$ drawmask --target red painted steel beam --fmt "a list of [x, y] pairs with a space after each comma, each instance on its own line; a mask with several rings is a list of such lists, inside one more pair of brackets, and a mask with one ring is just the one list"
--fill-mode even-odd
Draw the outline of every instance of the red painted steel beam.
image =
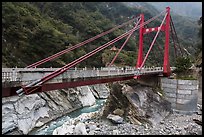
[[[119, 81], [121, 81], [133, 79], [134, 75], [130, 75], [132, 76], [117, 77], [113, 78], [108, 78], [94, 79], [75, 81], [69, 82], [55, 83], [51, 83], [43, 84], [42, 86], [38, 86], [38, 88], [33, 92], [30, 94], [41, 92], [55, 90], [68, 88], [72, 88], [80, 86], [91, 85], [105, 83]], [[2, 97], [17, 96], [16, 90], [20, 89], [21, 87], [19, 86], [17, 87], [11, 87], [3, 88], [2, 86]], [[24, 89], [28, 90], [32, 90], [32, 88], [36, 88], [36, 85], [35, 87], [30, 87]]]
[[17, 96], [18, 94], [15, 92], [22, 87], [19, 86], [17, 87], [2, 87], [2, 98], [5, 97], [13, 96]]
[[59, 83], [54, 83], [46, 84], [42, 85], [42, 91], [47, 91], [59, 89], [70, 88], [81, 86], [90, 85], [99, 84], [113, 82], [118, 81], [122, 81], [126, 80], [133, 79], [133, 75], [131, 76], [125, 77], [109, 78], [95, 79], [80, 81], [69, 82]]
[[[159, 31], [159, 27], [156, 27], [152, 28], [147, 28], [143, 29], [143, 34], [145, 34], [150, 33], [155, 31], [155, 32]], [[165, 25], [162, 25], [161, 27], [161, 31], [165, 31]]]

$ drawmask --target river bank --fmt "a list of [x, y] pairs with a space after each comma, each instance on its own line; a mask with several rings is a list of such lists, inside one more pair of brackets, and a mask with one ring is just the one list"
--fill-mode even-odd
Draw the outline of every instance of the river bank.
[[[177, 113], [173, 113], [157, 124], [153, 126], [150, 126], [147, 124], [136, 125], [131, 123], [127, 121], [123, 121], [125, 122], [120, 124], [115, 124], [113, 123], [109, 120], [105, 118], [101, 118], [102, 109], [99, 110], [94, 112], [87, 113], [83, 113], [77, 117], [73, 118], [67, 117], [67, 119], [62, 122], [61, 120], [62, 125], [54, 129], [51, 128], [53, 127], [49, 127], [50, 132], [42, 133], [42, 129], [40, 134], [38, 133], [37, 135], [43, 134], [46, 135], [78, 135], [76, 134], [85, 135], [202, 135], [202, 126], [198, 124], [194, 121], [195, 119], [203, 121], [202, 120], [202, 115], [200, 114], [195, 113], [190, 115], [179, 114]], [[77, 125], [81, 125], [78, 128], [76, 132]], [[203, 108], [200, 105], [198, 109], [199, 109]], [[57, 121], [54, 123], [57, 125]]]
[[72, 120], [75, 121], [81, 117], [78, 116], [82, 116], [80, 115], [84, 114], [86, 115], [90, 113], [91, 114], [92, 112], [96, 112], [101, 109], [104, 104], [106, 100], [107, 99], [97, 99], [96, 102], [96, 104], [92, 106], [88, 107], [86, 107], [75, 110], [74, 111], [63, 116], [48, 123], [41, 127], [42, 128], [35, 129], [28, 134], [31, 135], [52, 135], [53, 131], [57, 128], [61, 126], [68, 121]]
[[[52, 130], [52, 132], [49, 132], [49, 135], [202, 135], [202, 126], [198, 123], [201, 122], [202, 124], [202, 105], [198, 105], [198, 111], [190, 115], [175, 113], [177, 112], [170, 112], [161, 108], [162, 100], [157, 94], [151, 96], [154, 100], [147, 99], [150, 97], [149, 92], [152, 93], [151, 88], [137, 86], [138, 93], [131, 94], [131, 91], [136, 88], [125, 85], [122, 91], [124, 95], [134, 98], [129, 98], [134, 102], [140, 100], [140, 102], [138, 105], [138, 113], [143, 111], [144, 113], [149, 112], [146, 110], [154, 110], [146, 120], [149, 118], [149, 122], [153, 123], [151, 124], [145, 122], [137, 121], [137, 123], [132, 123], [134, 122], [127, 118], [122, 119], [122, 114], [120, 118], [123, 120], [117, 123], [117, 124], [108, 118], [114, 112], [108, 111], [109, 115], [104, 117], [104, 112], [107, 112], [107, 105], [109, 109], [114, 107], [109, 105], [110, 104], [115, 106], [117, 104], [121, 104], [116, 106], [122, 108], [123, 110], [122, 104], [122, 100], [127, 102], [123, 96], [115, 96], [117, 95], [121, 95], [118, 89], [122, 89], [116, 86], [115, 88], [117, 92], [112, 91], [104, 106], [98, 109], [94, 106], [90, 107], [87, 107], [86, 111], [80, 115], [78, 115], [79, 113], [73, 117], [69, 116], [66, 120], [64, 120], [63, 124]], [[148, 106], [148, 109], [143, 106], [147, 106], [147, 101], [151, 101], [151, 106]], [[160, 106], [160, 111], [156, 111], [155, 106]], [[111, 101], [110, 97], [114, 97], [114, 102]], [[156, 105], [155, 102], [161, 102], [160, 104]], [[138, 118], [141, 116], [139, 115], [134, 118]], [[163, 111], [162, 114], [161, 116], [161, 109]], [[91, 109], [95, 111], [90, 112]], [[120, 113], [123, 113], [121, 109]], [[135, 96], [138, 95], [138, 97]]]
[[[53, 96], [49, 96], [50, 100], [43, 98], [39, 98], [46, 96], [38, 95], [28, 96], [24, 99], [15, 98], [3, 101], [4, 105], [2, 107], [4, 111], [4, 116], [2, 120], [8, 123], [4, 123], [12, 126], [12, 120], [5, 119], [14, 113], [8, 113], [15, 111], [15, 115], [21, 112], [22, 118], [26, 118], [21, 124], [20, 122], [24, 119], [17, 119], [17, 123], [16, 127], [22, 124], [26, 127], [25, 121], [32, 120], [33, 116], [39, 119], [35, 121], [35, 126], [30, 127], [29, 135], [95, 135], [150, 135], [190, 135], [194, 134], [198, 135], [202, 134], [202, 126], [196, 123], [196, 120], [202, 122], [202, 105], [198, 105], [198, 112], [191, 115], [172, 113], [170, 104], [158, 91], [151, 87], [143, 86], [139, 84], [131, 84], [136, 81], [132, 81], [128, 83], [114, 83], [109, 90], [104, 84], [103, 88], [98, 85], [94, 87], [81, 87], [77, 89], [71, 89], [68, 91], [64, 91], [65, 94], [61, 94], [62, 92], [55, 92], [47, 94]], [[68, 114], [66, 114], [61, 117], [53, 119], [43, 124], [39, 124], [39, 121], [42, 121], [42, 116], [49, 117], [52, 112], [47, 111], [43, 111], [40, 109], [49, 107], [53, 109], [56, 105], [56, 109], [63, 108], [67, 108], [67, 105], [72, 106], [67, 110], [71, 110], [79, 106], [83, 106], [78, 109]], [[119, 118], [117, 124], [110, 119], [110, 116], [116, 115], [114, 118]], [[65, 99], [69, 99], [70, 103], [66, 104], [66, 100], [62, 100]], [[27, 118], [26, 113], [32, 116]], [[103, 99], [99, 99], [96, 97], [104, 97]], [[51, 97], [56, 99], [51, 101]], [[36, 103], [32, 104], [32, 99]], [[73, 103], [78, 101], [78, 104]], [[15, 135], [15, 132], [10, 133]], [[27, 99], [31, 100], [29, 103]], [[45, 113], [39, 113], [41, 112], [47, 112]], [[46, 116], [48, 112], [49, 116]], [[12, 106], [12, 101], [14, 105]], [[27, 108], [29, 108], [29, 112]]]

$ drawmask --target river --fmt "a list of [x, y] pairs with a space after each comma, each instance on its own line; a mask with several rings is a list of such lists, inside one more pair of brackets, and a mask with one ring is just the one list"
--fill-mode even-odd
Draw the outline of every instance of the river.
[[66, 115], [59, 118], [54, 121], [52, 121], [46, 124], [40, 128], [32, 131], [32, 132], [29, 133], [29, 135], [52, 135], [53, 131], [58, 127], [62, 126], [63, 124], [64, 123], [71, 118], [75, 118], [79, 116], [84, 113], [96, 112], [97, 111], [102, 108], [102, 107], [104, 104], [106, 100], [107, 99], [96, 99], [96, 104], [92, 106], [88, 107], [85, 107], [74, 111]]

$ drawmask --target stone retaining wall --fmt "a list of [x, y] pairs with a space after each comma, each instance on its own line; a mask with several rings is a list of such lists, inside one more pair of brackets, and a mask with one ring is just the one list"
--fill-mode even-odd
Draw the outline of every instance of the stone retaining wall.
[[196, 112], [197, 110], [198, 92], [198, 87], [199, 83], [198, 80], [181, 80], [175, 79], [161, 78], [161, 88], [164, 92], [164, 94], [166, 98], [170, 103], [171, 101], [172, 109], [175, 111], [173, 112], [189, 113]]

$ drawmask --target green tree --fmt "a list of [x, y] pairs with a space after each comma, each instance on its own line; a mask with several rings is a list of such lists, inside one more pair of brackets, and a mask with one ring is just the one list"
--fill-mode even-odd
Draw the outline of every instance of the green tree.
[[192, 63], [189, 57], [178, 57], [176, 60], [175, 68], [176, 66], [176, 72], [184, 72], [189, 71], [187, 70], [191, 67]]

